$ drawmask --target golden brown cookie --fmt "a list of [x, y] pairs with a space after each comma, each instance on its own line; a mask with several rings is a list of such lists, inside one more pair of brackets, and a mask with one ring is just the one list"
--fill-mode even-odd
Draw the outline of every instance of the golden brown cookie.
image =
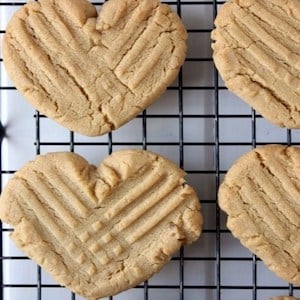
[[299, 298], [296, 298], [292, 296], [277, 296], [275, 297], [267, 299], [270, 300], [299, 300]]
[[41, 0], [26, 4], [15, 13], [8, 25], [3, 40], [3, 59], [8, 74], [17, 88], [32, 105], [44, 114], [71, 130], [90, 136], [101, 135], [117, 128], [132, 119], [157, 99], [175, 78], [185, 58], [187, 33], [178, 15], [166, 4], [162, 4], [157, 0], [109, 0], [103, 5], [99, 15], [93, 5], [86, 0]]
[[151, 152], [139, 150], [123, 150], [112, 154], [103, 161], [98, 168], [88, 164], [81, 156], [70, 153], [52, 153], [38, 157], [16, 172], [3, 191], [0, 202], [0, 216], [2, 221], [11, 225], [14, 229], [11, 237], [17, 246], [46, 270], [60, 284], [89, 299], [96, 299], [121, 292], [142, 282], [160, 270], [163, 266], [182, 245], [187, 245], [199, 238], [202, 227], [202, 219], [199, 201], [195, 192], [184, 180], [184, 172], [171, 162], [164, 158]]
[[219, 190], [219, 206], [228, 214], [227, 225], [233, 235], [240, 240], [243, 245], [248, 248], [264, 261], [267, 266], [281, 278], [292, 283], [300, 284], [300, 148], [275, 145], [269, 145], [254, 150], [242, 156], [229, 170]]
[[295, 128], [300, 128], [300, 0], [270, 0], [266, 1], [258, 0], [230, 0], [221, 7], [215, 22], [216, 29], [212, 33], [213, 44], [212, 45], [214, 62], [228, 89], [239, 96], [271, 122], [282, 127]]

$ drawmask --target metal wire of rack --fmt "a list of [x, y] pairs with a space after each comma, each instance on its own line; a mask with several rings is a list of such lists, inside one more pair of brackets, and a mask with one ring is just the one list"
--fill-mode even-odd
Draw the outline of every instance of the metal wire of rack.
[[[177, 80], [160, 100], [123, 128], [99, 138], [86, 138], [61, 128], [38, 112], [27, 106], [23, 112], [11, 112], [9, 106], [18, 107], [22, 105], [13, 86], [6, 80], [2, 57], [0, 58], [1, 70], [0, 89], [1, 115], [6, 131], [1, 154], [1, 188], [16, 170], [28, 159], [43, 153], [60, 150], [76, 152], [84, 155], [89, 160], [99, 161], [99, 153], [101, 158], [119, 148], [139, 148], [153, 150], [170, 158], [186, 171], [188, 182], [196, 188], [201, 200], [205, 222], [203, 233], [199, 241], [190, 247], [182, 248], [159, 274], [133, 289], [108, 299], [121, 300], [155, 300], [166, 299], [195, 300], [266, 299], [270, 296], [281, 295], [300, 295], [300, 288], [281, 281], [265, 268], [261, 261], [241, 246], [231, 235], [225, 225], [225, 217], [218, 207], [216, 200], [218, 187], [224, 175], [234, 160], [240, 155], [254, 147], [269, 143], [278, 143], [292, 145], [300, 145], [300, 136], [297, 131], [275, 128], [226, 90], [213, 64], [209, 37], [218, 8], [224, 1], [196, 1], [174, 0], [165, 2], [174, 8], [186, 24], [189, 35], [189, 50], [187, 58]], [[51, 281], [42, 270], [21, 253], [17, 253], [9, 243], [8, 236], [12, 229], [1, 223], [0, 250], [0, 269], [1, 290], [0, 299], [9, 300], [17, 300], [82, 299]], [[0, 16], [2, 20], [26, 2], [20, 1], [0, 1]], [[5, 33], [5, 22], [0, 20], [0, 36]], [[100, 6], [103, 1], [92, 2]], [[21, 128], [22, 122], [26, 122], [25, 128]], [[17, 164], [18, 156], [24, 156]]]

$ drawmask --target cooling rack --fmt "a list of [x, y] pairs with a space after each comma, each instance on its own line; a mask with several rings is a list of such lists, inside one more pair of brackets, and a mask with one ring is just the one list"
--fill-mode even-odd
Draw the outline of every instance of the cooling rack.
[[[226, 218], [216, 205], [217, 189], [224, 175], [236, 158], [256, 146], [272, 143], [299, 145], [300, 141], [299, 131], [282, 129], [273, 126], [226, 89], [213, 64], [210, 46], [210, 34], [218, 8], [223, 2], [215, 1], [195, 1], [176, 0], [166, 2], [182, 17], [189, 34], [187, 59], [177, 79], [157, 102], [129, 123], [116, 131], [101, 137], [89, 138], [68, 131], [42, 115], [27, 104], [8, 79], [3, 65], [2, 54], [0, 60], [0, 84], [1, 120], [5, 130], [1, 151], [1, 188], [15, 171], [38, 154], [56, 151], [73, 151], [82, 155], [92, 163], [97, 165], [107, 155], [113, 151], [126, 148], [135, 148], [152, 150], [169, 158], [186, 171], [188, 183], [195, 188], [201, 200], [205, 220], [203, 233], [199, 241], [189, 247], [182, 248], [159, 274], [140, 285], [117, 296], [106, 298], [117, 300], [221, 300], [259, 300], [278, 295], [300, 295], [300, 288], [282, 281], [267, 269], [259, 259], [242, 246], [232, 236], [226, 227]], [[82, 299], [56, 283], [33, 262], [22, 254], [10, 241], [8, 235], [13, 230], [5, 224], [1, 224], [0, 249], [0, 261], [1, 299], [8, 300], [77, 300]], [[0, 36], [4, 35], [6, 24], [11, 16], [25, 1], [0, 1]], [[95, 5], [100, 9], [102, 1], [94, 1]], [[0, 133], [4, 132], [0, 125]]]

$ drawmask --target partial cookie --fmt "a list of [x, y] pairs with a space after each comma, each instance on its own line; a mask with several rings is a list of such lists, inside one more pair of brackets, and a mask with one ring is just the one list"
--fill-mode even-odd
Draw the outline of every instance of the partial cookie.
[[270, 298], [267, 300], [299, 300], [299, 298], [296, 298], [292, 296], [278, 296], [276, 297]]
[[178, 15], [167, 4], [162, 4], [157, 0], [109, 0], [103, 5], [99, 15], [93, 5], [85, 0], [42, 0], [26, 4], [15, 13], [8, 25], [3, 40], [3, 59], [8, 74], [17, 88], [30, 103], [41, 112], [69, 129], [85, 135], [94, 136], [106, 133], [119, 127], [133, 118], [155, 101], [175, 78], [185, 58], [187, 33]]
[[227, 225], [233, 235], [240, 240], [243, 245], [248, 248], [264, 261], [267, 266], [281, 278], [292, 283], [300, 284], [300, 148], [275, 145], [269, 145], [254, 150], [241, 157], [228, 172], [219, 190], [219, 206], [228, 214]]
[[2, 221], [15, 227], [11, 237], [19, 248], [51, 274], [58, 283], [89, 299], [96, 299], [121, 292], [142, 282], [160, 270], [163, 266], [180, 247], [196, 240], [200, 235], [203, 221], [200, 211], [200, 205], [195, 191], [184, 182], [184, 172], [171, 162], [164, 158], [151, 152], [136, 150], [126, 150], [113, 153], [103, 161], [97, 169], [78, 155], [70, 153], [52, 153], [38, 157], [18, 171], [5, 187], [0, 200], [0, 216]]
[[300, 128], [300, 0], [270, 0], [266, 1], [256, 0], [231, 0], [221, 7], [215, 22], [216, 29], [212, 33], [213, 44], [212, 45], [214, 62], [228, 89], [235, 93], [271, 122], [282, 127], [293, 128]]

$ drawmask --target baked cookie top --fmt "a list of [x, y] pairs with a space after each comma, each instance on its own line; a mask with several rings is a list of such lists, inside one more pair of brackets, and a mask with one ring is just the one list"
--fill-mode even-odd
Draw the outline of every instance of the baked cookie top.
[[115, 129], [132, 119], [157, 99], [175, 78], [185, 58], [187, 33], [178, 15], [166, 4], [162, 4], [157, 0], [110, 0], [105, 3], [98, 14], [94, 6], [86, 0], [41, 0], [26, 4], [15, 13], [7, 26], [3, 41], [3, 59], [8, 74], [17, 88], [30, 103], [42, 113], [69, 129], [88, 136], [102, 135]]
[[266, 1], [258, 0], [230, 0], [221, 7], [215, 21], [216, 28], [212, 33], [213, 45], [213, 56], [215, 64], [228, 89], [235, 93], [271, 122], [282, 127], [293, 128], [300, 128], [300, 0], [270, 0]]
[[292, 283], [300, 284], [300, 160], [300, 148], [275, 145], [269, 145], [254, 150], [244, 155], [236, 161], [226, 175], [224, 181], [219, 188], [219, 206], [228, 214], [227, 225], [233, 235], [240, 240], [242, 244], [248, 248], [264, 261], [267, 266], [281, 278]]
[[277, 296], [275, 297], [267, 299], [270, 300], [298, 300], [300, 299], [292, 296]]
[[50, 153], [38, 157], [21, 168], [8, 183], [0, 198], [0, 217], [2, 221], [11, 225], [14, 229], [11, 237], [17, 246], [46, 270], [60, 284], [89, 299], [96, 299], [115, 294], [134, 286], [147, 279], [160, 269], [182, 245], [190, 244], [200, 236], [203, 221], [200, 211], [200, 203], [194, 190], [185, 183], [183, 171], [170, 161], [151, 152], [136, 150], [125, 150], [116, 152], [104, 159], [98, 168], [87, 163], [81, 156], [71, 153]]

